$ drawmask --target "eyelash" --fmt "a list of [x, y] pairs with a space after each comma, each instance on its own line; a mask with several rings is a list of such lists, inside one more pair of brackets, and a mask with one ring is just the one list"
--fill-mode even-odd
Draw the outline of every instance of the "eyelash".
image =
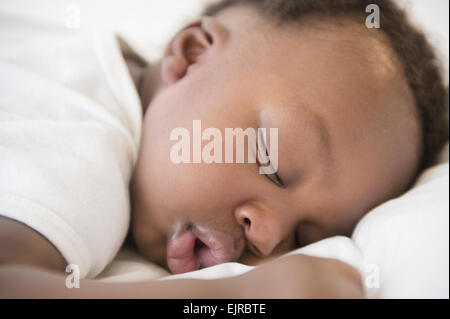
[[[285, 188], [285, 184], [284, 183], [278, 174], [276, 172], [272, 174], [265, 174], [266, 177], [277, 186], [283, 188]], [[261, 167], [261, 165], [258, 160], [258, 157], [256, 157], [256, 162], [257, 160], [258, 167]], [[267, 153], [267, 148], [265, 148], [266, 150], [266, 155]], [[269, 163], [270, 165], [270, 162]]]
[[[267, 179], [268, 179], [277, 186], [283, 188], [285, 188], [286, 187], [283, 181], [277, 173], [272, 173], [274, 174], [264, 174]], [[259, 169], [260, 166], [261, 168], [261, 165], [258, 160], [257, 158], [256, 161]]]
[[267, 178], [279, 187], [280, 187], [284, 188], [285, 186], [282, 180], [277, 173], [273, 173], [275, 174], [266, 175]]

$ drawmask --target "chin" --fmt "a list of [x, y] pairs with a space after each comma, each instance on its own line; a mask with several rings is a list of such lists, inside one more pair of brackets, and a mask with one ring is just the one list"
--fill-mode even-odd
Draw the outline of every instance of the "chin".
[[153, 263], [157, 264], [167, 269], [168, 269], [166, 259], [166, 236], [163, 235], [150, 226], [141, 227], [137, 226], [138, 227], [133, 227], [133, 236], [134, 242], [138, 251], [148, 260]]

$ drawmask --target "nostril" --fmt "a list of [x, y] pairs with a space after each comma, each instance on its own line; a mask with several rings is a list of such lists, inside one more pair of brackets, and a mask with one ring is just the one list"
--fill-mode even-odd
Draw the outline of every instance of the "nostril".
[[251, 222], [249, 218], [244, 218], [244, 223], [246, 226], [250, 226], [251, 224]]
[[198, 237], [195, 241], [194, 249], [194, 253], [197, 254], [199, 250], [206, 246]]

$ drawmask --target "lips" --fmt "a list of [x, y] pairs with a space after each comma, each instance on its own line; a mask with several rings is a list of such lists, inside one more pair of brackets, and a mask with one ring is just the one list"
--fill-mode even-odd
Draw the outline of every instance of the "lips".
[[170, 270], [176, 274], [197, 270], [203, 267], [208, 267], [225, 262], [236, 261], [242, 253], [244, 245], [236, 245], [237, 243], [232, 236], [224, 233], [210, 231], [199, 227], [194, 226], [177, 231], [170, 239], [167, 246], [167, 263]]

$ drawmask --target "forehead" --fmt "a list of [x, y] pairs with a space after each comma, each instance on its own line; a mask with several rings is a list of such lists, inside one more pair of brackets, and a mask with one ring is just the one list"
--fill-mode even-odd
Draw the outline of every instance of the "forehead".
[[397, 69], [398, 62], [385, 34], [379, 30], [366, 28], [364, 15], [356, 16], [327, 17], [320, 15], [307, 15], [296, 21], [281, 21], [261, 13], [248, 5], [239, 5], [227, 9], [220, 13], [218, 17], [223, 23], [231, 36], [231, 43], [238, 52], [237, 57], [247, 61], [256, 56], [268, 59], [289, 59], [293, 62], [297, 55], [297, 60], [304, 55], [311, 53], [318, 58], [326, 56], [329, 62], [345, 63], [345, 60], [362, 64], [366, 67], [371, 66], [372, 71], [377, 72], [383, 71], [388, 75]]
[[[367, 29], [361, 17], [339, 17], [305, 16], [298, 22], [278, 23], [272, 19], [262, 15], [252, 8], [245, 6], [238, 6], [227, 10], [221, 18], [230, 32], [230, 58], [238, 62], [241, 74], [248, 74], [250, 78], [243, 76], [242, 81], [249, 81], [256, 87], [264, 87], [265, 92], [272, 93], [281, 99], [288, 99], [290, 94], [292, 99], [312, 99], [316, 101], [324, 99], [323, 104], [335, 103], [337, 99], [367, 100], [394, 92], [408, 93], [407, 85], [402, 73], [401, 65], [383, 33], [375, 29]], [[261, 96], [261, 91], [256, 93]]]
[[[364, 37], [363, 32], [352, 22], [334, 25], [313, 23], [313, 26], [296, 26], [292, 25], [277, 27], [270, 32], [261, 35], [263, 40], [253, 40], [253, 49], [247, 48], [244, 61], [241, 65], [241, 73], [248, 74], [247, 81], [251, 81], [255, 91], [253, 95], [261, 97], [261, 103], [267, 104], [268, 100], [275, 104], [279, 103], [285, 105], [289, 112], [300, 113], [304, 111], [299, 106], [310, 107], [319, 117], [335, 115], [344, 119], [351, 113], [351, 121], [373, 121], [388, 110], [381, 101], [385, 97], [393, 93], [393, 88], [404, 81], [391, 52], [380, 38]], [[303, 114], [298, 114], [291, 118], [299, 118]], [[245, 46], [252, 46], [248, 41]]]

